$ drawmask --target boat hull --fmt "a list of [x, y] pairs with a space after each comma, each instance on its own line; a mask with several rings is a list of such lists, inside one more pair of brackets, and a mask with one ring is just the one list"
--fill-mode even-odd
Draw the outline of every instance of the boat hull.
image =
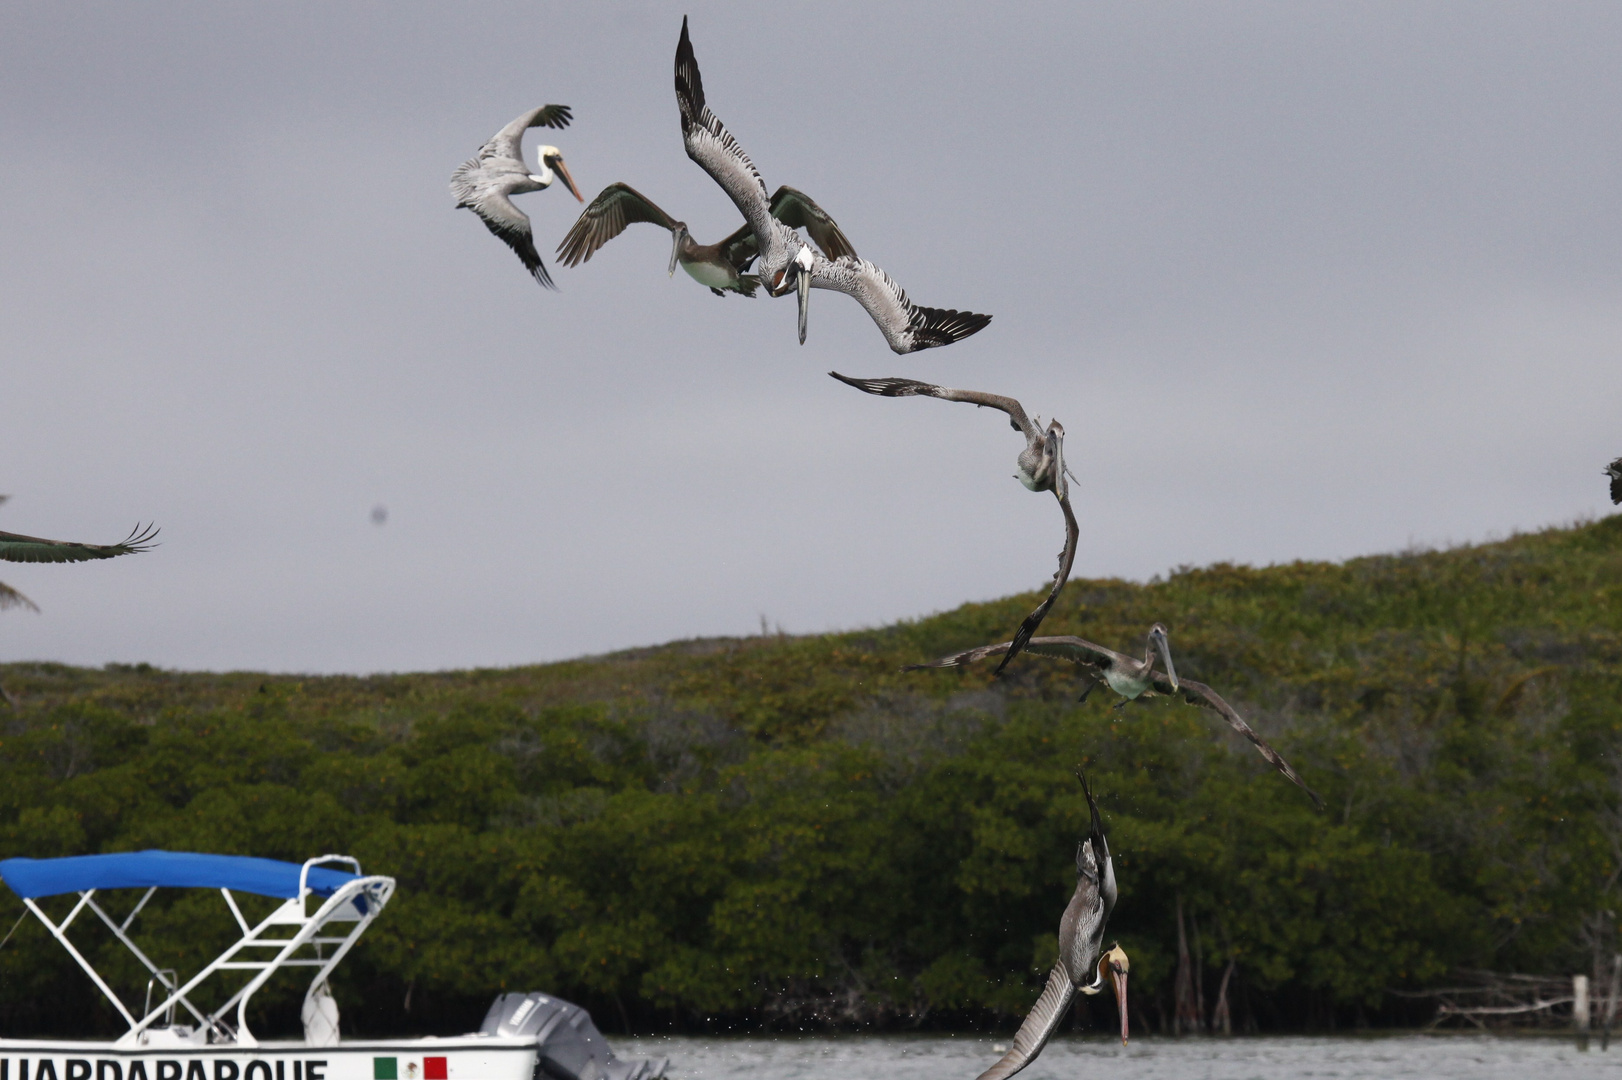
[[110, 1043], [0, 1039], [0, 1080], [536, 1080], [537, 1041], [533, 1039], [499, 1039], [486, 1036], [342, 1042], [330, 1047], [312, 1047], [300, 1042], [265, 1042], [256, 1047], [208, 1046], [118, 1047]]

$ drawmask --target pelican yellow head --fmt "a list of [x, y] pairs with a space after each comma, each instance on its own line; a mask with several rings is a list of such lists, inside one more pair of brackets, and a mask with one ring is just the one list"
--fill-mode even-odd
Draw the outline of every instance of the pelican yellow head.
[[1121, 1035], [1123, 1046], [1127, 1044], [1129, 1032], [1128, 1021], [1127, 984], [1130, 967], [1129, 957], [1117, 942], [1100, 957], [1098, 964], [1098, 976], [1097, 983], [1101, 985], [1106, 980], [1112, 985], [1117, 999], [1121, 1024]]

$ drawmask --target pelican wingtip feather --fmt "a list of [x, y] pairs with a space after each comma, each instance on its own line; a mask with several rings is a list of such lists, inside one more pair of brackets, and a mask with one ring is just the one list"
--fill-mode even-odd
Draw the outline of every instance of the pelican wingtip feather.
[[29, 563], [50, 563], [73, 562], [110, 558], [149, 550], [156, 545], [154, 541], [159, 531], [154, 525], [137, 525], [125, 539], [116, 544], [104, 545], [54, 540], [0, 531], [0, 560]]

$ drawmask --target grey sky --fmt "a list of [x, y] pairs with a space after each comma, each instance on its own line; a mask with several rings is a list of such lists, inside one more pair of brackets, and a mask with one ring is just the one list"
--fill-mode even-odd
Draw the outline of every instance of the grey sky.
[[[691, 636], [755, 631], [761, 615], [794, 633], [875, 624], [1042, 585], [1063, 539], [1058, 510], [1011, 479], [1019, 440], [997, 416], [938, 401], [869, 399], [824, 375], [907, 376], [1011, 394], [1065, 423], [1083, 532], [1076, 575], [1144, 578], [1176, 564], [1323, 558], [1478, 539], [1608, 511], [1602, 467], [1622, 445], [1622, 6], [1611, 4], [717, 5], [13, 4], [0, 19], [0, 493], [0, 529], [102, 542], [155, 517], [165, 543], [151, 554], [85, 566], [0, 566], [45, 612], [0, 616], [0, 657], [206, 668], [363, 671], [520, 663]], [[993, 313], [989, 329], [955, 347], [896, 358], [854, 302], [815, 293], [808, 345], [796, 345], [791, 300], [715, 298], [681, 274], [667, 280], [668, 236], [637, 225], [547, 294], [446, 190], [451, 170], [515, 114], [548, 101], [575, 107], [573, 127], [553, 134], [587, 197], [614, 180], [632, 183], [710, 242], [736, 226], [737, 212], [682, 151], [670, 65], [685, 10], [711, 103], [767, 179], [809, 191], [919, 303]], [[580, 208], [558, 187], [521, 198], [547, 257]]]

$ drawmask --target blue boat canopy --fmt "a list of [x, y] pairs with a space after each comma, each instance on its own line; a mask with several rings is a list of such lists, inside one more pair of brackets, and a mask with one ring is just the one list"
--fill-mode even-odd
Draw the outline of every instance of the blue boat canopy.
[[[167, 887], [224, 888], [266, 896], [292, 899], [298, 897], [301, 864], [256, 857], [148, 850], [138, 852], [37, 859], [18, 857], [0, 860], [0, 878], [21, 898], [36, 898], [93, 889]], [[306, 881], [309, 891], [326, 898], [358, 875], [323, 866], [310, 867]]]

